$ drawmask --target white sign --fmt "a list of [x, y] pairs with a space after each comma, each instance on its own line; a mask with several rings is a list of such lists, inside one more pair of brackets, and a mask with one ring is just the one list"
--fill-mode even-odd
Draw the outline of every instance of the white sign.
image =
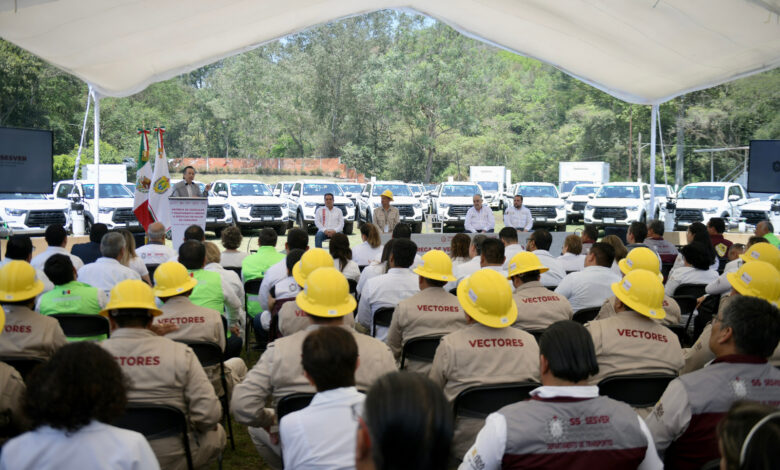
[[[443, 251], [449, 255], [451, 242], [456, 233], [442, 233], [440, 234], [412, 234], [411, 240], [416, 243], [419, 255], [435, 249]], [[561, 255], [564, 239], [573, 232], [550, 232], [553, 240], [549, 251], [552, 256], [557, 256]], [[518, 243], [525, 248], [529, 236], [532, 232], [518, 232]], [[381, 234], [381, 240], [383, 245], [391, 239], [391, 234]], [[484, 233], [487, 237], [494, 238], [498, 237], [498, 233]], [[476, 233], [466, 233], [466, 235], [473, 238]]]
[[187, 228], [192, 225], [197, 225], [205, 230], [208, 202], [208, 198], [170, 198], [171, 228], [171, 235], [173, 247], [177, 252], [184, 239], [184, 234]]

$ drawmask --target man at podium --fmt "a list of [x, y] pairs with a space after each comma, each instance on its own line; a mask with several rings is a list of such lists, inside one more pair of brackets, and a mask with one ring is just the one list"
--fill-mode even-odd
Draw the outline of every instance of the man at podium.
[[204, 191], [201, 191], [198, 184], [194, 183], [195, 171], [194, 167], [190, 166], [186, 166], [183, 171], [183, 180], [175, 184], [170, 197], [208, 197], [208, 192], [211, 188], [211, 184], [206, 184]]

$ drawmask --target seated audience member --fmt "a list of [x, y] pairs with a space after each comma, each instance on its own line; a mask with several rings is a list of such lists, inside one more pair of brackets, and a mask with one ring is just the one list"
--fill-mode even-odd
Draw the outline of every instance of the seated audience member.
[[780, 413], [777, 408], [758, 403], [747, 401], [736, 401], [731, 407], [726, 415], [717, 425], [718, 445], [721, 456], [720, 468], [727, 470], [749, 469], [754, 470], [771, 470], [780, 468], [780, 453], [776, 452], [780, 445]]
[[393, 193], [388, 189], [380, 194], [381, 205], [373, 210], [373, 221], [382, 233], [391, 233], [396, 225], [400, 224], [400, 216], [398, 208], [390, 204], [393, 200]]
[[513, 198], [513, 205], [505, 210], [504, 215], [504, 222], [505, 226], [524, 232], [531, 231], [533, 224], [533, 216], [529, 208], [523, 205], [523, 195], [516, 194]]
[[[444, 251], [431, 250], [422, 257], [423, 263], [412, 271], [418, 276], [418, 284], [420, 292], [399, 302], [393, 314], [386, 341], [396, 360], [400, 361], [403, 346], [411, 339], [427, 336], [443, 336], [466, 326], [466, 320], [457, 298], [442, 288], [455, 279], [452, 274], [451, 261]], [[430, 371], [430, 363], [407, 358], [405, 368], [410, 371], [426, 374]]]
[[507, 271], [504, 267], [505, 259], [505, 246], [499, 239], [493, 238], [488, 238], [483, 241], [480, 257], [480, 269], [490, 269], [500, 273], [505, 278], [507, 274]]
[[339, 233], [332, 236], [329, 246], [329, 251], [334, 260], [334, 266], [349, 280], [358, 281], [360, 276], [360, 271], [357, 263], [352, 260], [352, 251], [349, 245], [349, 240], [346, 235]]
[[101, 239], [101, 251], [102, 257], [95, 261], [77, 270], [77, 279], [82, 282], [102, 290], [107, 295], [115, 285], [124, 280], [136, 279], [140, 281], [141, 277], [136, 271], [121, 264], [120, 260], [123, 259], [126, 249], [126, 243], [124, 238], [120, 233], [114, 232], [109, 232]]
[[598, 229], [593, 226], [586, 226], [582, 230], [581, 234], [582, 250], [582, 254], [586, 255], [593, 243], [598, 242]]
[[[755, 260], [765, 261], [770, 263], [780, 270], [780, 251], [767, 242], [766, 239], [757, 237], [749, 237], [747, 248], [747, 252], [739, 255], [736, 259], [727, 263], [722, 274], [719, 275], [717, 279], [707, 284], [705, 290], [706, 294], [713, 295], [721, 295], [726, 294], [731, 290], [731, 286], [727, 279], [727, 275], [738, 270], [746, 261]], [[730, 253], [734, 247], [741, 244], [733, 244], [729, 251]]]
[[346, 278], [332, 266], [314, 270], [306, 280], [306, 289], [298, 294], [296, 301], [300, 308], [308, 314], [312, 324], [307, 329], [271, 342], [257, 363], [249, 372], [244, 380], [234, 388], [230, 409], [238, 422], [249, 426], [249, 434], [264, 462], [270, 467], [276, 469], [282, 467], [278, 440], [268, 432], [277, 424], [275, 410], [266, 406], [268, 398], [273, 398], [274, 407], [283, 396], [300, 392], [315, 392], [314, 387], [305, 379], [301, 362], [302, 344], [309, 332], [323, 326], [342, 326], [354, 336], [358, 346], [359, 363], [355, 375], [357, 389], [366, 390], [381, 375], [396, 370], [392, 355], [388, 347], [380, 341], [343, 326], [343, 318], [352, 314], [357, 303], [349, 293]]
[[34, 311], [35, 299], [43, 290], [43, 283], [35, 278], [35, 271], [30, 264], [22, 261], [11, 261], [0, 269], [0, 306], [5, 314], [5, 321], [4, 332], [0, 337], [0, 356], [19, 358], [34, 358], [47, 359], [59, 348], [68, 342], [57, 320], [53, 318], [39, 314]]
[[[639, 247], [630, 251], [626, 257], [619, 264], [619, 268], [624, 275], [634, 270], [640, 269], [649, 271], [656, 274], [661, 278], [660, 265], [658, 257], [651, 249], [643, 247]], [[661, 324], [668, 326], [673, 325], [679, 325], [681, 322], [681, 311], [677, 302], [671, 297], [665, 295], [663, 301], [663, 308], [666, 314], [664, 318], [660, 320]], [[616, 315], [614, 308], [616, 298], [614, 295], [610, 295], [601, 306], [599, 313], [595, 319], [600, 320], [612, 317]]]
[[627, 256], [628, 250], [625, 246], [620, 238], [615, 235], [607, 235], [602, 239], [602, 243], [608, 244], [613, 247], [614, 253], [614, 259], [611, 268], [615, 274], [619, 276], [622, 274], [619, 268], [618, 263]]
[[[706, 256], [710, 263], [709, 270], [718, 271], [719, 263], [716, 253], [711, 243], [710, 237], [706, 227], [701, 222], [694, 222], [687, 229], [686, 234], [687, 244], [690, 244], [694, 242], [699, 242], [706, 250]], [[684, 266], [684, 257], [679, 253], [674, 262], [672, 270], [673, 269]]]
[[625, 277], [612, 285], [615, 300], [613, 305], [616, 315], [602, 320], [595, 320], [588, 323], [585, 328], [591, 333], [599, 365], [599, 372], [591, 379], [591, 383], [596, 384], [603, 378], [618, 375], [655, 373], [672, 374], [676, 375], [683, 365], [683, 353], [677, 336], [671, 330], [654, 320], [662, 320], [665, 316], [663, 305], [663, 287], [657, 273], [638, 269], [628, 272]]
[[586, 257], [582, 252], [583, 247], [582, 245], [581, 238], [573, 234], [567, 236], [564, 240], [562, 251], [562, 255], [557, 258], [557, 259], [567, 274], [569, 273], [583, 270]]
[[184, 241], [189, 241], [189, 240], [201, 242], [205, 242], [205, 232], [203, 228], [198, 225], [191, 225], [185, 230], [184, 237]]
[[648, 224], [647, 229], [647, 236], [643, 243], [656, 252], [659, 256], [663, 264], [673, 264], [678, 253], [676, 246], [663, 238], [664, 228], [664, 222], [653, 218]]
[[40, 254], [32, 258], [30, 264], [36, 269], [43, 269], [46, 260], [54, 254], [62, 254], [70, 257], [77, 270], [85, 265], [79, 257], [70, 253], [66, 250], [67, 242], [67, 233], [64, 227], [59, 224], [52, 224], [47, 227], [45, 233], [45, 237], [48, 247]]
[[464, 228], [466, 232], [475, 233], [479, 233], [494, 232], [495, 220], [491, 208], [483, 205], [483, 200], [481, 194], [475, 194], [473, 197], [473, 206], [468, 209], [464, 222]]
[[[260, 307], [259, 311], [269, 310], [268, 301], [271, 288], [278, 282], [284, 279], [288, 276], [285, 259], [281, 260], [267, 268], [264, 273], [258, 296], [253, 301], [250, 295], [247, 304], [247, 310], [249, 310], [249, 302], [260, 302]], [[299, 228], [292, 228], [287, 233], [287, 240], [285, 244], [285, 252], [289, 253], [293, 250], [299, 249], [304, 251], [308, 250], [309, 237], [307, 232]]]
[[164, 225], [159, 222], [154, 222], [147, 227], [147, 243], [136, 249], [136, 253], [146, 265], [158, 265], [168, 261], [176, 261], [178, 256], [175, 250], [166, 245], [166, 230]]
[[[517, 308], [510, 288], [505, 281], [505, 277], [490, 269], [481, 269], [458, 284], [457, 296], [467, 318], [468, 326], [443, 337], [436, 351], [429, 375], [434, 382], [442, 388], [447, 399], [452, 403], [460, 392], [472, 386], [538, 380], [539, 376], [538, 361], [539, 350], [534, 337], [525, 331], [511, 327], [517, 319]], [[472, 443], [483, 423], [483, 419], [457, 417], [453, 444], [454, 458], [460, 458]]]
[[243, 237], [240, 228], [233, 226], [229, 226], [222, 230], [221, 236], [221, 240], [224, 250], [221, 254], [221, 265], [226, 268], [241, 268], [243, 261], [248, 255], [248, 253], [238, 251], [241, 245]]
[[[203, 368], [192, 350], [186, 345], [158, 335], [151, 330], [154, 318], [162, 313], [156, 306], [154, 294], [151, 287], [139, 280], [127, 280], [118, 284], [112, 289], [107, 307], [101, 314], [108, 317], [112, 330], [111, 337], [99, 343], [117, 360], [125, 375], [129, 379], [128, 400], [133, 403], [162, 404], [176, 407], [186, 415], [190, 432], [190, 447], [195, 468], [203, 468], [218, 457], [227, 442], [225, 432], [220, 423], [222, 415], [220, 403]], [[161, 467], [167, 469], [183, 469], [186, 464], [184, 450], [180, 436], [169, 436], [149, 441]]]
[[450, 256], [452, 260], [453, 268], [453, 272], [459, 265], [470, 261], [472, 257], [469, 252], [470, 251], [471, 239], [468, 235], [461, 233], [454, 235], [451, 241], [450, 252]]
[[101, 238], [106, 234], [108, 230], [106, 225], [102, 223], [96, 223], [91, 225], [89, 232], [89, 237], [90, 241], [86, 243], [76, 244], [72, 245], [71, 250], [71, 254], [79, 257], [84, 264], [88, 264], [97, 260], [101, 256], [100, 247]]
[[504, 245], [504, 251], [505, 261], [502, 267], [506, 271], [508, 268], [509, 260], [517, 253], [524, 251], [523, 247], [518, 242], [517, 229], [510, 227], [505, 227], [499, 231], [499, 239]]
[[355, 467], [360, 470], [447, 470], [453, 433], [452, 410], [439, 388], [427, 378], [413, 373], [393, 372], [380, 377], [369, 390], [364, 403], [362, 418], [358, 419], [357, 445]]
[[[720, 311], [727, 304], [739, 296], [748, 296], [760, 298], [768, 302], [776, 304], [780, 295], [780, 273], [768, 263], [761, 261], [747, 261], [737, 272], [726, 275], [731, 287], [731, 293], [720, 306]], [[710, 349], [710, 342], [714, 320], [706, 325], [693, 347], [684, 350], [685, 366], [680, 374], [685, 374], [700, 369], [715, 358], [714, 351]], [[780, 347], [770, 356], [770, 362], [776, 366], [780, 366]]]
[[673, 268], [670, 273], [665, 288], [666, 294], [670, 296], [674, 295], [675, 290], [682, 284], [703, 284], [705, 285], [718, 279], [718, 275], [717, 271], [709, 270], [710, 262], [708, 258], [706, 246], [698, 242], [693, 242], [681, 248], [680, 255], [684, 260], [684, 265], [679, 267]]
[[[458, 281], [468, 276], [481, 269], [481, 260], [482, 246], [487, 237], [481, 233], [470, 238], [469, 252], [470, 260], [453, 267], [453, 273]], [[456, 286], [456, 283], [447, 286], [447, 288], [452, 288]]]
[[664, 457], [667, 468], [699, 469], [706, 463], [720, 457], [715, 429], [716, 423], [721, 420], [733, 403], [738, 400], [751, 400], [774, 406], [780, 401], [780, 371], [765, 361], [777, 347], [780, 336], [780, 311], [767, 301], [755, 297], [739, 296], [726, 304], [713, 321], [710, 348], [717, 357], [708, 367], [679, 377], [671, 382], [649, 416], [645, 420], [654, 438], [657, 449]]
[[[419, 292], [418, 277], [409, 269], [413, 262], [417, 249], [416, 244], [410, 240], [404, 239], [395, 239], [389, 261], [390, 268], [387, 273], [370, 279], [364, 286], [360, 299], [356, 321], [363, 327], [365, 332], [371, 332], [375, 313], [379, 308], [388, 307], [395, 308], [399, 302]], [[385, 340], [388, 328], [381, 326], [376, 328], [376, 339]]]
[[724, 238], [723, 235], [726, 229], [725, 221], [723, 218], [713, 217], [708, 222], [706, 226], [713, 247], [719, 259], [727, 260], [727, 256], [728, 249], [732, 246], [732, 242], [729, 240]]
[[[8, 439], [17, 435], [24, 430], [25, 424], [25, 418], [22, 409], [22, 399], [25, 389], [25, 383], [19, 372], [12, 366], [4, 362], [0, 361], [0, 414], [3, 418], [0, 422], [0, 449]], [[0, 307], [0, 336], [2, 334], [5, 322], [5, 315], [3, 309]], [[2, 460], [0, 460], [0, 466], [2, 466]]]
[[358, 347], [353, 335], [340, 327], [322, 327], [308, 333], [302, 344], [301, 360], [304, 376], [318, 390], [310, 404], [304, 409], [288, 414], [281, 419], [279, 426], [280, 441], [285, 468], [352, 468], [355, 460], [357, 425], [352, 413], [360, 410], [366, 397], [355, 386], [355, 373], [358, 361]]
[[362, 243], [352, 249], [353, 260], [360, 267], [366, 266], [379, 263], [382, 252], [382, 247], [380, 235], [377, 226], [371, 223], [364, 223], [360, 229]]
[[628, 244], [626, 247], [629, 252], [633, 249], [639, 247], [648, 247], [648, 245], [644, 243], [648, 233], [647, 225], [643, 222], [635, 221], [630, 224], [627, 231], [626, 238]]
[[[238, 341], [238, 351], [227, 351], [226, 346], [226, 337], [220, 312], [193, 304], [189, 298], [198, 281], [191, 277], [183, 265], [173, 260], [160, 265], [154, 273], [155, 282], [154, 293], [163, 304], [161, 308], [162, 314], [154, 318], [154, 325], [175, 325], [176, 329], [166, 334], [166, 338], [186, 342], [204, 341], [217, 344], [225, 354], [224, 366], [229, 389], [246, 375], [247, 368], [243, 360], [239, 357], [242, 342]], [[220, 367], [218, 364], [204, 368], [218, 396], [223, 394], [220, 377]]]
[[780, 240], [774, 232], [774, 228], [771, 222], [764, 220], [755, 225], [754, 235], [765, 238], [769, 243], [778, 248], [780, 248]]
[[143, 281], [151, 286], [152, 282], [147, 268], [142, 258], [137, 255], [135, 248], [135, 239], [132, 233], [127, 230], [120, 230], [116, 233], [120, 233], [125, 238], [125, 246], [126, 248], [120, 261], [121, 264], [132, 269], [137, 272]]
[[[31, 239], [28, 235], [13, 235], [6, 241], [6, 250], [4, 255], [4, 259], [0, 262], [0, 268], [4, 266], [8, 263], [15, 260], [21, 261], [29, 263], [32, 257], [33, 247]], [[43, 292], [47, 292], [54, 288], [52, 283], [46, 276], [43, 269], [35, 269], [36, 279], [41, 280], [44, 284], [44, 288]]]
[[526, 247], [527, 251], [533, 252], [548, 269], [548, 271], [542, 273], [541, 281], [543, 286], [550, 287], [556, 287], [566, 275], [564, 268], [558, 260], [550, 254], [548, 250], [552, 244], [552, 236], [547, 230], [543, 229], [536, 230], [529, 236]]
[[[278, 237], [275, 230], [268, 228], [263, 228], [258, 237], [258, 251], [244, 258], [242, 265], [242, 277], [244, 282], [254, 279], [264, 278], [265, 272], [273, 265], [281, 261], [285, 255], [277, 251], [275, 247], [277, 243]], [[261, 310], [256, 310], [252, 308], [248, 308], [250, 316], [254, 317]]]
[[315, 247], [321, 248], [324, 240], [329, 239], [336, 233], [342, 233], [344, 226], [344, 215], [340, 207], [334, 207], [334, 196], [331, 192], [324, 195], [324, 205], [320, 206], [315, 209], [315, 214], [314, 219], [317, 230], [315, 237]]
[[395, 240], [391, 238], [383, 247], [382, 255], [378, 264], [373, 264], [366, 267], [361, 273], [361, 275], [357, 285], [357, 294], [360, 295], [366, 282], [371, 279], [386, 273], [390, 269], [389, 260]]
[[510, 260], [508, 277], [512, 282], [515, 290], [513, 295], [518, 311], [517, 319], [512, 326], [528, 331], [536, 331], [543, 330], [556, 321], [572, 319], [573, 313], [572, 308], [568, 300], [543, 286], [540, 281], [541, 274], [548, 270], [534, 253], [524, 252], [516, 255]]
[[[231, 329], [229, 335], [234, 335], [242, 337], [245, 325], [245, 318], [246, 314], [243, 301], [245, 297], [244, 287], [238, 274], [232, 270], [226, 269], [220, 264], [221, 258], [221, 253], [217, 245], [212, 242], [205, 242], [206, 253], [204, 270], [214, 272], [219, 274], [223, 282], [223, 286], [228, 285], [237, 299], [239, 300], [237, 318], [238, 316], [238, 324]], [[240, 353], [240, 346], [237, 352]]]
[[567, 298], [572, 308], [576, 312], [583, 309], [598, 307], [612, 294], [612, 284], [620, 280], [620, 276], [615, 274], [611, 268], [614, 259], [612, 246], [603, 242], [598, 242], [593, 244], [585, 260], [583, 271], [570, 273], [564, 278], [555, 290], [556, 293]]
[[109, 425], [123, 414], [127, 400], [127, 382], [116, 360], [98, 345], [86, 341], [62, 347], [45, 363], [31, 373], [27, 381], [28, 387], [24, 397], [24, 410], [32, 425], [32, 430], [8, 442], [0, 456], [0, 469], [30, 470], [53, 468], [88, 469], [95, 468], [160, 469], [159, 463], [143, 434]]
[[[405, 223], [398, 223], [392, 232], [392, 239], [398, 239], [403, 238], [409, 240], [411, 240], [412, 233], [411, 226]], [[422, 262], [421, 258], [419, 254], [415, 253], [414, 261], [410, 268], [415, 268], [421, 264]]]
[[[531, 399], [506, 406], [489, 415], [473, 446], [464, 453], [460, 470], [494, 470], [502, 468], [530, 468], [547, 469], [570, 468], [616, 469], [659, 469], [664, 468], [655, 451], [653, 438], [644, 422], [627, 404], [599, 395], [598, 387], [588, 384], [588, 379], [600, 371], [591, 337], [582, 326], [572, 321], [560, 321], [549, 327], [540, 339], [540, 365], [542, 385], [531, 392]], [[600, 425], [591, 423], [591, 417], [598, 417]]]

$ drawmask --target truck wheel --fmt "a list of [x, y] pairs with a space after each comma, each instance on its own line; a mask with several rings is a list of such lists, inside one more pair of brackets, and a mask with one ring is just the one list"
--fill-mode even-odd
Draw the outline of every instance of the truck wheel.
[[308, 227], [304, 219], [302, 212], [299, 211], [297, 214], [297, 222], [300, 228], [308, 232]]
[[422, 222], [416, 222], [411, 224], [412, 232], [412, 233], [416, 233], [418, 234], [422, 232]]
[[278, 236], [279, 234], [280, 236], [285, 234], [287, 229], [287, 223], [284, 223], [275, 227], [275, 230]]
[[346, 235], [350, 235], [353, 233], [354, 223], [352, 222], [345, 222], [344, 224], [343, 233]]

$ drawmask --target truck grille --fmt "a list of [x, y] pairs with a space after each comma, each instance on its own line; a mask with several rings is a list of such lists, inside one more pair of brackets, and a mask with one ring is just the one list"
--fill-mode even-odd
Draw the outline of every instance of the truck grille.
[[594, 208], [593, 219], [613, 218], [617, 220], [620, 219], [626, 219], [627, 217], [626, 208], [615, 208], [608, 207], [604, 208]]
[[282, 217], [282, 212], [281, 207], [277, 205], [253, 205], [250, 211], [250, 217], [255, 218], [266, 217], [270, 216], [275, 218]]
[[137, 221], [136, 217], [132, 210], [128, 208], [118, 208], [114, 210], [112, 218], [112, 222], [120, 224], [123, 224]]
[[700, 222], [704, 220], [701, 210], [691, 209], [681, 209], [677, 208], [675, 213], [675, 217], [677, 221], [691, 222]]
[[466, 214], [471, 206], [450, 206], [449, 210], [448, 211], [448, 216], [453, 217], [465, 218]]
[[555, 219], [557, 214], [554, 207], [537, 207], [527, 206], [531, 212], [534, 218], [538, 217], [542, 217]]
[[755, 225], [762, 221], [768, 220], [767, 212], [758, 210], [741, 210], [741, 216], [746, 218], [746, 223], [748, 224]]
[[29, 227], [39, 227], [44, 228], [50, 225], [56, 224], [65, 225], [66, 221], [65, 213], [62, 211], [30, 211], [28, 214], [25, 224]]
[[209, 206], [207, 209], [206, 217], [208, 218], [212, 218], [221, 219], [225, 217], [225, 214], [223, 206]]
[[577, 211], [584, 211], [586, 204], [586, 202], [573, 202], [572, 205], [572, 210]]
[[414, 211], [412, 206], [410, 205], [397, 205], [393, 207], [397, 208], [401, 217], [414, 217]]

